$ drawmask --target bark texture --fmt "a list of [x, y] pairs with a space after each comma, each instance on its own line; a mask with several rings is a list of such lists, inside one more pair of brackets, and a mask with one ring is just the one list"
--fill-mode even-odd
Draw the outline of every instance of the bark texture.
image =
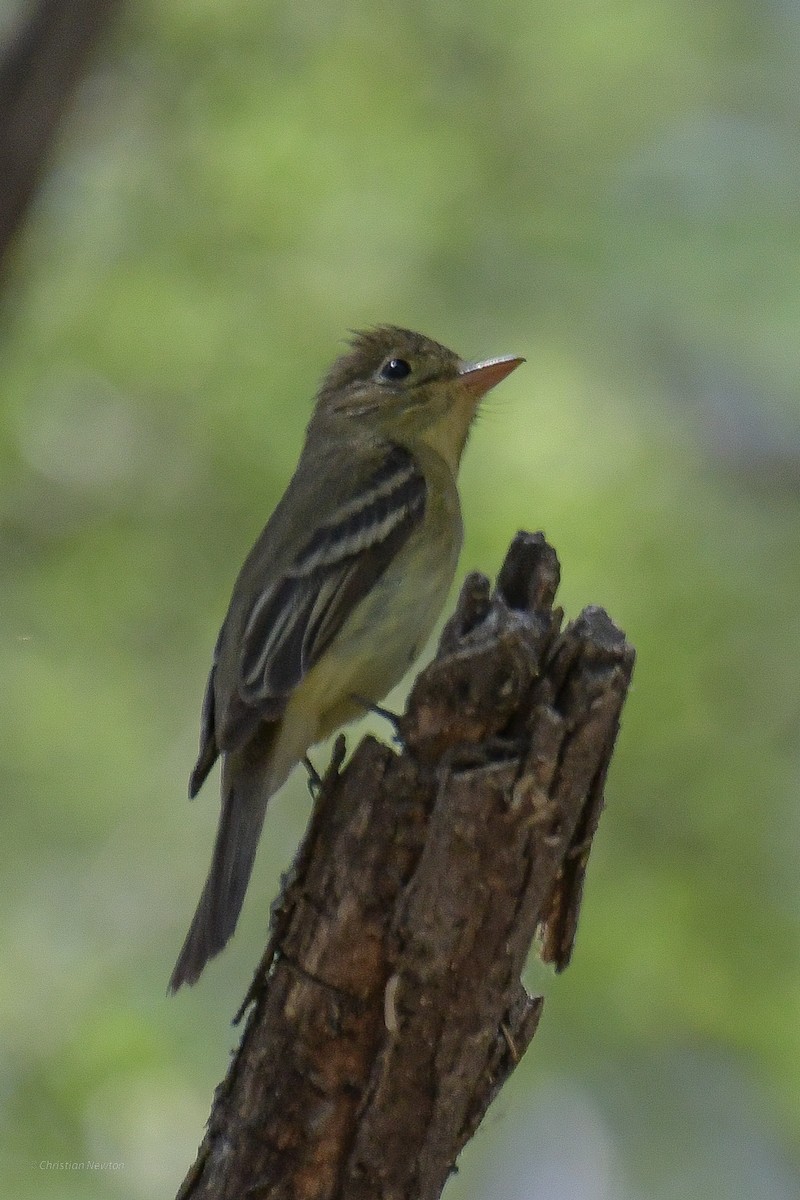
[[34, 196], [59, 124], [85, 68], [90, 53], [120, 0], [32, 0], [22, 6], [17, 21], [0, 52], [0, 271], [13, 239]]
[[251, 1008], [239, 1050], [215, 1096], [207, 1133], [179, 1197], [266, 1197], [276, 1200], [430, 1200], [439, 1196], [460, 1151], [534, 1036], [543, 1000], [528, 995], [519, 979], [536, 936], [541, 956], [561, 970], [572, 952], [588, 854], [603, 804], [603, 786], [634, 661], [634, 651], [601, 608], [589, 608], [562, 631], [562, 612], [552, 607], [559, 579], [558, 558], [542, 536], [520, 533], [513, 542], [493, 593], [485, 576], [469, 576], [433, 662], [419, 675], [400, 723], [400, 752], [367, 737], [342, 771], [343, 738], [322, 784], [306, 836], [273, 910], [270, 943], [241, 1011]]

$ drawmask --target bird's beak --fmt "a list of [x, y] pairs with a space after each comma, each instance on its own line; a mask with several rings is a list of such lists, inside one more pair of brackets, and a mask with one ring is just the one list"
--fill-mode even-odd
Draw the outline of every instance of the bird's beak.
[[464, 389], [477, 401], [505, 378], [514, 370], [525, 361], [523, 357], [508, 355], [473, 363], [469, 362], [460, 364], [459, 373], [459, 379]]

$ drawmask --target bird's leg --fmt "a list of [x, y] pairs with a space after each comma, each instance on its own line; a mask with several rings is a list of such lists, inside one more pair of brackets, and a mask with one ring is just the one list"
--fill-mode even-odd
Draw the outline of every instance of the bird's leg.
[[322, 778], [307, 755], [303, 756], [302, 762], [308, 773], [308, 786], [310, 794], [315, 799], [322, 785]]

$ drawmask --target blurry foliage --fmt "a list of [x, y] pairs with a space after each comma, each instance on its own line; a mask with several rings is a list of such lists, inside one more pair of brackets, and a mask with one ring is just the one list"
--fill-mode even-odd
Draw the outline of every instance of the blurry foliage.
[[[574, 965], [557, 981], [530, 967], [548, 997], [539, 1037], [449, 1186], [451, 1198], [792, 1197], [800, 1188], [800, 954], [799, 829], [800, 443], [799, 8], [785, 3], [530, 3], [294, 5], [137, 0], [84, 88], [15, 261], [0, 333], [1, 786], [7, 802], [2, 857], [4, 1195], [145, 1198], [174, 1189], [192, 1156], [234, 1033], [227, 1028], [262, 946], [269, 900], [302, 832], [309, 802], [298, 774], [271, 808], [257, 875], [237, 939], [193, 992], [167, 1002], [163, 990], [207, 867], [217, 806], [213, 781], [191, 809], [184, 799], [205, 672], [236, 569], [291, 472], [317, 380], [349, 328], [386, 320], [417, 326], [469, 356], [518, 351], [529, 363], [488, 402], [462, 470], [467, 536], [461, 568], [493, 571], [516, 528], [544, 529], [560, 551], [566, 611], [602, 602], [627, 631], [640, 654], [589, 879]], [[47, 1170], [45, 1161], [122, 1163], [116, 1170]]]

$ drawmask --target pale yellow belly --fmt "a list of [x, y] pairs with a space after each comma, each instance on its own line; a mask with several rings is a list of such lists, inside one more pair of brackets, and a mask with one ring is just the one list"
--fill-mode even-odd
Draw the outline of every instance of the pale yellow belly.
[[425, 555], [424, 571], [415, 568], [413, 581], [409, 576], [406, 553], [402, 552], [347, 620], [322, 660], [309, 674], [291, 699], [319, 714], [315, 741], [325, 738], [339, 726], [363, 713], [363, 706], [352, 699], [353, 693], [378, 703], [403, 676], [425, 646], [440, 614], [454, 576], [457, 554], [444, 554], [439, 547]]
[[457, 536], [449, 546], [434, 542], [423, 554], [422, 571], [416, 564], [412, 574], [409, 570], [409, 557], [413, 552], [413, 537], [344, 624], [321, 659], [296, 688], [286, 707], [275, 752], [276, 768], [282, 759], [288, 770], [312, 744], [322, 740], [347, 722], [364, 714], [364, 706], [352, 697], [356, 695], [377, 704], [399, 682], [426, 644], [440, 614], [454, 577], [461, 540]]

